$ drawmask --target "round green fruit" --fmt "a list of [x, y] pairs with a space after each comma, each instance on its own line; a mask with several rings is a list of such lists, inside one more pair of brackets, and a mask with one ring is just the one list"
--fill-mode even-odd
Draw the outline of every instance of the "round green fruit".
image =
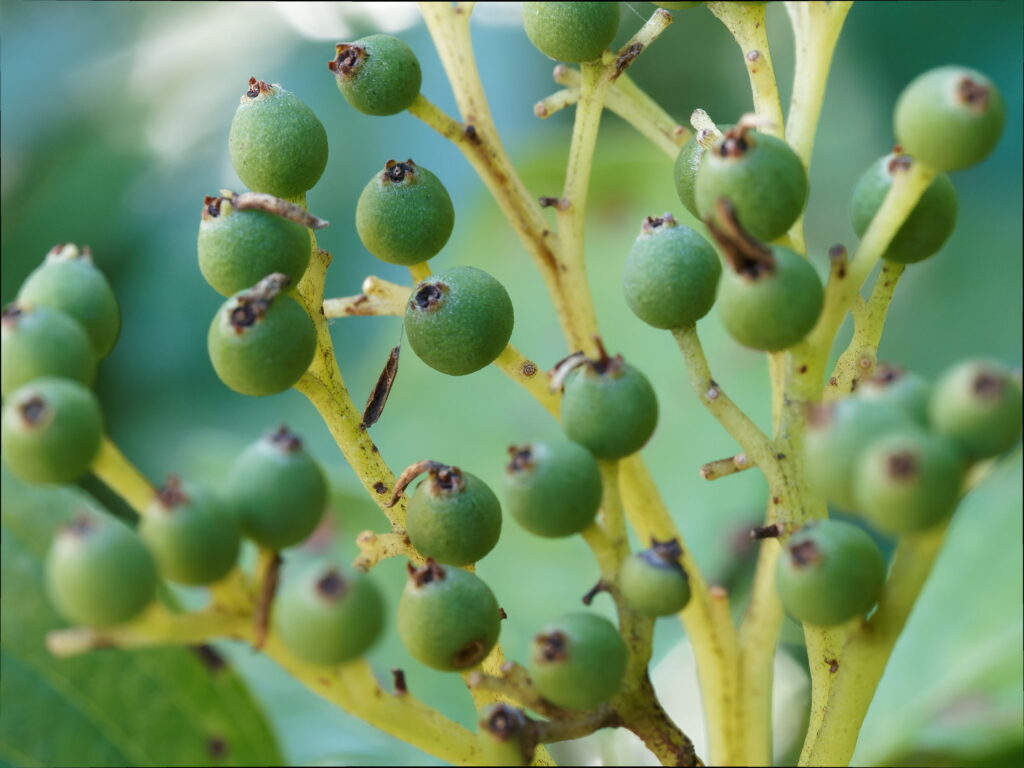
[[[674, 178], [677, 194], [686, 209], [697, 219], [702, 218], [697, 206], [695, 195], [695, 187], [697, 174], [706, 151], [700, 140], [702, 131], [698, 131], [693, 134], [682, 147], [677, 157], [674, 168]], [[719, 127], [722, 132], [728, 132], [735, 127], [731, 124], [725, 124]]]
[[361, 193], [356, 210], [356, 226], [358, 234], [365, 247], [375, 256], [385, 262], [407, 266], [427, 261], [438, 253], [447, 242], [453, 230], [455, 213], [449, 194], [436, 175], [409, 159], [402, 164], [389, 159], [383, 171], [374, 175]]
[[633, 554], [623, 562], [619, 576], [619, 586], [623, 597], [632, 609], [642, 614], [657, 617], [675, 614], [684, 609], [692, 596], [688, 578], [680, 562], [682, 552], [678, 540], [673, 539], [666, 542], [653, 541], [651, 548]]
[[615, 2], [523, 2], [523, 23], [527, 35], [535, 47], [547, 56], [555, 60], [573, 63], [586, 62], [598, 59], [613, 40], [618, 29], [620, 16], [619, 4]]
[[591, 613], [573, 612], [549, 624], [533, 639], [527, 666], [534, 685], [544, 698], [561, 707], [580, 710], [592, 709], [608, 700], [619, 691], [625, 671], [627, 653], [625, 644], [615, 626], [605, 618]]
[[527, 766], [532, 763], [536, 744], [536, 736], [530, 728], [530, 722], [523, 711], [504, 703], [497, 703], [489, 706], [481, 712], [480, 727], [480, 743], [485, 765], [502, 766]]
[[669, 213], [659, 218], [648, 217], [626, 260], [623, 283], [627, 303], [634, 314], [644, 322], [656, 328], [669, 329], [691, 325], [708, 313], [713, 305], [721, 270], [719, 259], [713, 247], [693, 229], [680, 225]]
[[79, 323], [61, 311], [46, 306], [34, 307], [13, 303], [4, 308], [0, 325], [0, 394], [5, 397], [20, 387], [36, 379], [44, 377], [65, 378], [90, 387], [95, 379], [96, 361], [89, 337]]
[[448, 375], [465, 375], [479, 370], [494, 361], [507, 345], [514, 325], [514, 314], [511, 300], [502, 285], [487, 273], [473, 267], [461, 266], [430, 276], [415, 288], [406, 306], [404, 323], [405, 331], [414, 352], [427, 365]]
[[856, 391], [856, 398], [866, 401], [891, 403], [903, 410], [908, 417], [923, 427], [928, 426], [928, 409], [932, 389], [930, 383], [920, 376], [893, 365], [884, 363], [877, 366], [872, 376], [861, 381]]
[[387, 34], [373, 34], [352, 43], [340, 43], [336, 45], [336, 58], [327, 64], [335, 75], [338, 88], [348, 103], [363, 114], [383, 116], [396, 114], [408, 108], [418, 96], [422, 80], [421, 67], [415, 54], [402, 40]]
[[932, 427], [936, 432], [952, 439], [970, 457], [977, 460], [996, 456], [1012, 448], [1020, 438], [1022, 415], [1022, 388], [1007, 368], [998, 362], [987, 360], [967, 360], [958, 364], [943, 374], [935, 386], [929, 408]]

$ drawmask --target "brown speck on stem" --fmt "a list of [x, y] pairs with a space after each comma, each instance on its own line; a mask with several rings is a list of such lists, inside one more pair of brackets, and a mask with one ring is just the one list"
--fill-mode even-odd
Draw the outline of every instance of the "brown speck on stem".
[[734, 207], [726, 198], [722, 197], [715, 202], [716, 215], [709, 215], [704, 222], [718, 244], [728, 265], [738, 275], [750, 281], [756, 281], [775, 272], [776, 261], [770, 247], [756, 240], [745, 231], [740, 224]]
[[392, 159], [387, 161], [385, 168], [381, 175], [381, 179], [385, 184], [390, 183], [403, 183], [408, 177], [411, 182], [416, 177], [417, 167], [411, 158], [404, 162], [398, 162]]
[[919, 463], [917, 457], [909, 451], [901, 451], [890, 454], [887, 458], [886, 467], [888, 475], [894, 480], [903, 481], [912, 479], [918, 475], [919, 471]]
[[347, 79], [352, 78], [368, 55], [364, 47], [349, 43], [337, 43], [336, 48], [336, 54], [335, 58], [327, 62], [328, 68], [338, 76]]
[[789, 548], [790, 559], [793, 565], [798, 568], [801, 568], [813, 565], [821, 560], [821, 554], [816, 544], [812, 541], [807, 540], [793, 545]]
[[257, 651], [264, 646], [269, 632], [271, 612], [273, 601], [276, 594], [282, 562], [281, 553], [274, 551], [264, 569], [259, 597], [254, 614], [254, 634], [253, 646]]
[[809, 367], [805, 364], [801, 364], [797, 369], [797, 373], [799, 374], [803, 374], [807, 372], [808, 368]]
[[567, 650], [566, 646], [568, 638], [565, 634], [557, 630], [551, 633], [538, 635], [534, 638], [534, 642], [539, 646], [540, 656], [542, 661], [551, 663], [563, 660], [567, 658]]
[[417, 568], [410, 562], [406, 563], [408, 577], [416, 587], [422, 587], [435, 581], [443, 581], [446, 577], [446, 573], [443, 567], [437, 563], [432, 558], [428, 558], [423, 566]]
[[469, 124], [462, 130], [465, 137], [471, 144], [480, 144], [481, 140], [478, 132], [476, 128], [473, 124]]
[[404, 671], [400, 668], [393, 668], [391, 671], [393, 678], [394, 691], [396, 695], [402, 695], [407, 693], [408, 691], [407, 683]]
[[168, 474], [163, 485], [156, 490], [156, 499], [165, 511], [171, 512], [174, 508], [189, 503], [189, 499], [183, 491], [181, 480], [179, 476], [175, 474]]
[[382, 481], [376, 481], [373, 487], [375, 492], [379, 494], [383, 494], [387, 492], [387, 487]]
[[782, 526], [776, 523], [771, 525], [755, 527], [750, 531], [750, 538], [753, 540], [762, 540], [772, 538], [777, 538], [782, 535]]
[[845, 278], [849, 262], [847, 249], [841, 244], [835, 244], [829, 248], [828, 254], [832, 272], [839, 279]]
[[757, 50], [752, 50], [747, 53], [745, 57], [747, 61], [753, 64], [761, 58], [761, 53]]
[[864, 354], [858, 358], [858, 366], [863, 370], [867, 371], [872, 367], [874, 362], [872, 356]]
[[302, 449], [302, 440], [285, 425], [281, 424], [278, 428], [268, 435], [266, 439], [270, 444], [283, 453], [287, 454], [294, 453]]
[[642, 43], [636, 42], [627, 47], [625, 51], [615, 59], [615, 70], [609, 79], [612, 81], [616, 80], [632, 63], [641, 53], [645, 47]]
[[538, 368], [536, 364], [531, 361], [527, 360], [520, 365], [520, 374], [526, 377], [534, 377], [538, 372]]
[[963, 77], [957, 84], [956, 89], [957, 97], [960, 102], [966, 106], [978, 112], [984, 111], [987, 107], [989, 102], [989, 88], [986, 86], [973, 80], [969, 77]]
[[830, 674], [835, 674], [840, 669], [840, 664], [838, 660], [834, 658], [827, 658], [823, 660], [825, 661], [829, 668]]
[[981, 372], [973, 380], [971, 384], [971, 389], [973, 393], [983, 400], [996, 400], [1002, 396], [1004, 385], [1003, 380], [986, 372]]

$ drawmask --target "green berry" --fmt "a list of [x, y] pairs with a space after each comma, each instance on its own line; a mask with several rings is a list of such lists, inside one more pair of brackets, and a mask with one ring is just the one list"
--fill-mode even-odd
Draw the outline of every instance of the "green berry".
[[76, 381], [88, 387], [92, 385], [95, 376], [96, 362], [89, 337], [79, 323], [59, 310], [44, 306], [34, 308], [23, 304], [13, 303], [4, 308], [0, 325], [0, 394], [6, 396], [23, 385], [42, 377], [64, 378]]
[[396, 114], [408, 108], [418, 96], [422, 80], [421, 67], [415, 54], [402, 40], [387, 34], [373, 34], [352, 43], [339, 43], [336, 47], [336, 58], [327, 64], [335, 74], [338, 88], [348, 103], [363, 114], [383, 116]]
[[17, 299], [20, 304], [32, 307], [46, 306], [63, 312], [78, 322], [88, 334], [96, 359], [104, 358], [113, 348], [120, 330], [120, 310], [115, 296], [105, 277], [94, 265], [88, 248], [80, 249], [72, 244], [55, 246], [47, 255], [42, 264], [29, 275], [20, 289]]
[[489, 706], [481, 712], [480, 727], [480, 744], [484, 759], [483, 764], [497, 766], [527, 766], [532, 763], [536, 744], [536, 736], [530, 727], [530, 722], [523, 711], [504, 703], [497, 703]]
[[504, 495], [508, 511], [524, 529], [542, 537], [563, 537], [578, 533], [588, 526], [594, 519], [602, 501], [602, 482], [599, 466], [589, 451], [576, 443], [561, 439], [509, 448], [511, 458], [505, 469]]
[[985, 158], [998, 142], [1005, 119], [1003, 100], [997, 88], [986, 76], [974, 70], [957, 66], [945, 66], [930, 70], [918, 76], [902, 91], [895, 108], [894, 123], [897, 140], [904, 151], [937, 171], [959, 170], [974, 164]]
[[45, 563], [46, 588], [49, 597], [62, 617], [75, 624], [99, 628], [114, 626], [135, 618], [154, 598], [157, 585], [157, 573], [153, 557], [134, 532], [122, 523], [108, 516], [84, 515], [57, 531]]
[[259, 545], [277, 550], [292, 546], [307, 539], [322, 519], [327, 500], [328, 482], [320, 465], [305, 451], [299, 438], [283, 426], [251, 445], [238, 457], [228, 477], [225, 496], [241, 523], [245, 534]]
[[295, 95], [276, 84], [270, 84], [250, 78], [248, 91], [242, 96], [231, 124], [229, 135], [229, 152], [234, 169], [244, 184], [254, 191], [267, 193], [284, 198], [297, 198], [313, 187], [322, 175], [328, 158], [327, 132], [312, 110]]
[[713, 305], [721, 269], [717, 254], [710, 244], [693, 229], [680, 225], [667, 213], [660, 218], [648, 217], [627, 258], [623, 280], [626, 301], [633, 313], [643, 321], [656, 328], [669, 329], [692, 325], [709, 311]]
[[972, 459], [982, 459], [996, 456], [1012, 448], [1021, 436], [1022, 394], [1020, 385], [1006, 368], [998, 362], [987, 360], [966, 360], [946, 371], [936, 384], [929, 406], [932, 427], [938, 433], [953, 439]]
[[534, 685], [543, 697], [560, 707], [582, 710], [591, 709], [605, 702], [619, 691], [625, 671], [627, 653], [625, 645], [615, 626], [605, 618], [592, 613], [574, 612], [565, 615], [548, 625], [533, 639], [527, 667]]
[[[684, 206], [697, 220], [702, 218], [697, 206], [695, 195], [695, 187], [698, 170], [706, 152], [699, 140], [701, 131], [693, 134], [682, 147], [677, 157], [674, 168], [674, 178], [677, 194]], [[722, 132], [729, 131], [735, 127], [731, 124], [724, 124], [719, 127]]]
[[963, 482], [964, 460], [950, 439], [916, 428], [906, 428], [889, 434], [871, 443], [860, 458], [854, 475], [854, 490], [858, 511], [877, 529], [891, 533], [903, 533], [923, 530], [947, 518], [957, 506]]
[[491, 551], [499, 539], [502, 521], [500, 503], [490, 487], [477, 477], [456, 467], [431, 462], [428, 476], [416, 489], [408, 500], [406, 527], [411, 543], [420, 553], [441, 563], [458, 566], [468, 565], [481, 559]]
[[404, 322], [405, 331], [413, 350], [422, 361], [436, 370], [451, 375], [463, 375], [475, 372], [493, 362], [509, 343], [514, 322], [512, 302], [502, 285], [487, 273], [473, 267], [461, 266], [431, 276], [417, 286], [407, 304]]
[[818, 626], [832, 626], [864, 614], [876, 602], [886, 576], [885, 561], [876, 543], [865, 531], [849, 523], [836, 520], [822, 520], [807, 525], [792, 535], [784, 544], [777, 568], [777, 584], [783, 608], [796, 620]]
[[878, 366], [870, 377], [861, 381], [856, 391], [857, 398], [866, 401], [879, 401], [892, 403], [901, 409], [915, 422], [924, 427], [928, 425], [928, 407], [932, 389], [930, 384], [919, 375], [905, 371], [897, 366], [882, 363]]
[[207, 197], [204, 202], [198, 238], [198, 254], [200, 271], [209, 284], [222, 295], [229, 296], [253, 285], [269, 273], [284, 273], [294, 285], [301, 279], [309, 263], [311, 243], [308, 231], [301, 225], [277, 215], [257, 209], [235, 210], [227, 197]]
[[[928, 258], [938, 251], [952, 233], [956, 220], [958, 206], [954, 187], [946, 174], [940, 173], [935, 177], [890, 243], [882, 257], [889, 261], [904, 264], [916, 263]], [[906, 172], [913, 162], [908, 155], [889, 154], [873, 164], [859, 180], [853, 194], [850, 211], [852, 226], [859, 237], [864, 234], [880, 208], [892, 183], [894, 174]]]
[[595, 457], [603, 459], [620, 459], [638, 451], [653, 434], [658, 418], [658, 403], [652, 386], [641, 372], [624, 362], [621, 356], [611, 358], [603, 355], [599, 360], [585, 360], [579, 368], [571, 373], [565, 383], [561, 410], [563, 430], [569, 439], [587, 448]]
[[356, 210], [356, 226], [358, 234], [365, 247], [375, 256], [385, 262], [407, 266], [427, 261], [438, 253], [448, 241], [454, 226], [454, 209], [448, 193], [441, 181], [430, 171], [409, 159], [402, 164], [389, 159], [383, 171], [374, 175], [361, 193]]
[[3, 404], [2, 419], [2, 454], [10, 469], [22, 480], [32, 483], [70, 483], [85, 474], [99, 451], [103, 435], [103, 422], [99, 404], [92, 392], [77, 382], [67, 379], [41, 378], [32, 381], [7, 396]]
[[705, 153], [698, 169], [694, 191], [697, 207], [703, 219], [711, 219], [721, 226], [717, 206], [720, 199], [728, 200], [735, 210], [740, 226], [754, 238], [769, 242], [784, 235], [800, 216], [806, 202], [808, 191], [806, 171], [800, 158], [787, 143], [775, 137], [739, 126], [726, 132], [720, 140]]
[[215, 372], [227, 386], [239, 393], [256, 396], [275, 394], [289, 388], [297, 382], [312, 362], [316, 347], [316, 333], [309, 316], [297, 301], [281, 291], [288, 281], [287, 276], [274, 273], [250, 289], [236, 294], [221, 306], [211, 324], [208, 335], [208, 349]]
[[501, 611], [490, 588], [473, 573], [450, 567], [446, 568], [428, 560], [427, 564], [417, 570], [409, 564], [409, 577], [398, 607], [397, 625], [400, 638], [411, 655], [425, 665], [443, 671], [452, 671], [470, 668], [480, 663], [495, 645], [500, 631]]
[[620, 12], [618, 2], [523, 2], [523, 23], [527, 35], [535, 47], [547, 56], [555, 60], [574, 63], [591, 61], [599, 58], [615, 37], [619, 24]]
[[150, 503], [138, 526], [138, 534], [152, 552], [162, 576], [177, 583], [188, 585], [206, 585], [221, 579], [233, 568], [239, 553], [241, 534], [237, 518], [225, 507], [221, 501], [205, 490], [182, 483], [172, 475]]
[[655, 617], [671, 615], [683, 610], [690, 600], [691, 592], [688, 577], [680, 562], [682, 552], [677, 539], [664, 542], [653, 541], [651, 548], [633, 554], [623, 562], [619, 576], [619, 586], [623, 597], [632, 609], [642, 614]]
[[384, 601], [378, 588], [366, 575], [346, 574], [336, 565], [319, 563], [304, 569], [293, 578], [287, 579], [280, 594], [275, 601], [274, 624], [285, 646], [298, 657], [312, 664], [333, 665], [345, 663], [363, 655], [380, 636], [384, 625]]

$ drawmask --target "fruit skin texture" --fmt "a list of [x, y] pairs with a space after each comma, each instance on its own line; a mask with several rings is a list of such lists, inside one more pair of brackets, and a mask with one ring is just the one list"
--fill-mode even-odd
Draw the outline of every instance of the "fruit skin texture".
[[527, 665], [530, 676], [539, 692], [552, 703], [565, 708], [583, 710], [598, 706], [616, 694], [621, 686], [626, 664], [626, 647], [615, 626], [605, 618], [592, 613], [572, 612], [549, 624], [532, 641]]
[[862, 381], [856, 391], [856, 397], [860, 400], [868, 402], [881, 402], [890, 403], [899, 408], [913, 421], [923, 427], [929, 426], [928, 409], [933, 386], [919, 375], [887, 364], [880, 364], [872, 376]]
[[728, 332], [739, 343], [758, 350], [772, 351], [784, 349], [802, 340], [814, 326], [822, 309], [824, 298], [820, 277], [808, 260], [783, 247], [772, 246], [770, 250], [774, 261], [774, 267], [769, 272], [761, 271], [752, 277], [748, 271], [739, 272], [730, 267], [725, 269], [718, 295], [719, 314]]
[[504, 496], [507, 509], [524, 529], [542, 537], [564, 537], [580, 532], [592, 522], [600, 506], [602, 495], [602, 483], [599, 466], [588, 450], [564, 438], [509, 449], [512, 457], [504, 475]]
[[45, 306], [34, 308], [14, 303], [5, 308], [0, 326], [0, 393], [5, 397], [23, 385], [42, 377], [67, 378], [91, 388], [95, 377], [96, 362], [89, 337], [79, 323], [61, 311]]
[[953, 439], [972, 459], [981, 459], [997, 456], [1013, 447], [1021, 436], [1022, 400], [1021, 389], [1008, 370], [1000, 363], [989, 360], [966, 360], [945, 372], [935, 385], [929, 407], [929, 413], [934, 431]]
[[[935, 177], [890, 243], [882, 258], [889, 261], [904, 264], [915, 263], [926, 259], [936, 253], [948, 239], [955, 225], [958, 207], [955, 189], [947, 174], [941, 173]], [[892, 183], [893, 173], [909, 166], [910, 158], [891, 154], [872, 164], [859, 180], [854, 190], [850, 210], [851, 224], [858, 237], [863, 236], [880, 207]]]
[[408, 266], [426, 261], [439, 253], [449, 239], [454, 225], [455, 213], [449, 194], [437, 176], [427, 169], [417, 165], [410, 159], [403, 163], [388, 161], [383, 171], [375, 174], [362, 191], [356, 209], [356, 228], [362, 243], [373, 255], [385, 262]]
[[363, 114], [383, 116], [396, 114], [408, 108], [419, 94], [422, 80], [421, 68], [415, 53], [401, 39], [385, 34], [374, 34], [351, 43], [341, 43], [336, 46], [336, 59], [328, 64], [335, 74], [338, 88], [348, 103]]
[[287, 275], [293, 285], [299, 283], [309, 264], [311, 243], [309, 234], [305, 227], [282, 217], [260, 210], [235, 210], [228, 199], [221, 198], [207, 198], [200, 224], [197, 247], [200, 271], [211, 286], [225, 297], [250, 287], [269, 274], [280, 273]]
[[48, 253], [42, 264], [28, 276], [18, 293], [17, 302], [32, 307], [47, 306], [65, 313], [79, 323], [88, 334], [96, 360], [106, 356], [114, 346], [120, 331], [120, 312], [116, 297], [103, 274], [95, 267], [87, 249], [81, 250], [72, 244], [56, 246]]
[[619, 586], [623, 596], [631, 608], [644, 615], [659, 617], [677, 613], [685, 608], [691, 597], [691, 590], [687, 575], [679, 563], [680, 552], [678, 542], [655, 543], [652, 548], [634, 553], [623, 562], [619, 575]]
[[618, 29], [620, 15], [619, 4], [611, 2], [523, 2], [523, 21], [526, 34], [535, 47], [550, 58], [560, 61], [575, 63], [595, 60], [600, 57], [607, 46], [612, 42]]
[[569, 439], [585, 447], [596, 457], [602, 459], [619, 459], [636, 452], [649, 440], [657, 424], [658, 405], [655, 393], [647, 378], [639, 371], [617, 357], [601, 362], [588, 362], [572, 373], [566, 381], [562, 399], [562, 423], [564, 432]]
[[252, 78], [249, 84], [249, 89], [241, 98], [229, 131], [229, 151], [233, 167], [244, 184], [254, 191], [267, 193], [284, 198], [296, 198], [312, 188], [322, 175], [328, 158], [327, 132], [312, 110], [295, 95], [276, 84], [272, 85]]
[[924, 530], [947, 518], [956, 507], [963, 483], [964, 461], [959, 451], [949, 439], [917, 429], [906, 429], [894, 432], [871, 443], [860, 458], [855, 473], [854, 490], [858, 511], [877, 529], [891, 533], [900, 533]]
[[3, 457], [11, 470], [21, 479], [30, 483], [70, 483], [86, 473], [99, 451], [104, 429], [100, 407], [93, 393], [77, 382], [66, 379], [40, 378], [28, 383], [7, 396], [3, 404], [1, 433]]
[[235, 461], [227, 481], [225, 497], [240, 521], [245, 534], [259, 545], [277, 550], [300, 543], [311, 535], [323, 517], [328, 495], [328, 482], [320, 465], [304, 450], [298, 437], [283, 427], [247, 447]]
[[384, 602], [378, 587], [365, 575], [347, 573], [335, 565], [319, 563], [305, 569], [287, 581], [275, 602], [274, 624], [286, 647], [297, 656], [310, 663], [322, 665], [337, 665], [362, 656], [380, 636], [384, 625]]
[[102, 628], [121, 624], [137, 616], [154, 597], [157, 585], [157, 572], [153, 557], [133, 531], [113, 518], [91, 515], [81, 517], [59, 530], [53, 541], [45, 563], [45, 574], [47, 594], [61, 616], [73, 624]]
[[172, 477], [150, 504], [138, 527], [138, 534], [155, 556], [161, 576], [184, 585], [204, 585], [217, 581], [230, 571], [238, 558], [241, 539], [241, 531], [237, 520], [221, 501], [205, 490], [189, 485], [181, 485]]
[[743, 229], [759, 240], [770, 241], [782, 236], [798, 218], [804, 207], [808, 193], [807, 177], [802, 161], [787, 143], [770, 135], [738, 128], [725, 134], [719, 142], [705, 152], [696, 175], [694, 195], [702, 220], [710, 218], [717, 222], [716, 201], [724, 197], [732, 204]]
[[472, 267], [460, 266], [432, 275], [417, 286], [407, 304], [404, 321], [405, 331], [414, 352], [427, 365], [443, 373], [456, 376], [472, 373], [493, 362], [508, 344], [514, 323], [514, 313], [511, 300], [502, 285], [487, 273]]
[[850, 523], [829, 519], [809, 524], [793, 534], [785, 544], [777, 568], [777, 584], [783, 608], [796, 620], [818, 626], [832, 626], [864, 614], [876, 601], [885, 580], [885, 561], [877, 545], [867, 533]]
[[985, 158], [993, 149], [1001, 134], [1005, 117], [1004, 103], [998, 90], [986, 76], [972, 69], [956, 66], [944, 66], [927, 71], [911, 81], [897, 100], [894, 116], [895, 134], [904, 151], [938, 171], [958, 170], [974, 164]]
[[691, 325], [708, 313], [714, 303], [721, 267], [717, 254], [710, 244], [693, 229], [678, 224], [672, 216], [666, 213], [663, 217], [647, 219], [626, 260], [623, 283], [627, 304], [636, 316], [654, 328], [669, 329]]
[[401, 640], [412, 656], [425, 665], [443, 671], [462, 670], [479, 664], [497, 641], [500, 630], [500, 608], [490, 588], [474, 574], [452, 567], [443, 567], [428, 560], [428, 564], [417, 570], [411, 570], [398, 607], [397, 627]]
[[502, 522], [500, 503], [490, 487], [476, 476], [453, 467], [446, 467], [442, 470], [431, 473], [416, 489], [408, 501], [406, 529], [413, 546], [425, 556], [445, 564], [459, 566], [468, 565], [481, 559], [491, 551], [499, 539]]

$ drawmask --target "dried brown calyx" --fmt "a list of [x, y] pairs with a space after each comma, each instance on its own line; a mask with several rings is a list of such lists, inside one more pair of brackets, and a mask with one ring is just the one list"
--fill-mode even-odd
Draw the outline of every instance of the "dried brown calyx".
[[290, 278], [282, 273], [274, 273], [264, 278], [249, 290], [236, 296], [231, 306], [228, 307], [229, 321], [234, 331], [239, 335], [263, 318], [273, 301], [290, 282]]
[[887, 473], [889, 477], [895, 480], [902, 481], [910, 480], [916, 477], [919, 472], [919, 464], [917, 456], [912, 452], [904, 450], [893, 453], [887, 457], [886, 466]]
[[531, 471], [535, 465], [533, 457], [532, 446], [528, 445], [518, 446], [513, 445], [508, 447], [508, 451], [510, 459], [506, 467], [506, 471], [511, 474]]
[[184, 492], [180, 477], [174, 474], [169, 474], [166, 479], [163, 485], [156, 490], [156, 499], [165, 511], [171, 511], [177, 507], [188, 503], [189, 499]]
[[84, 512], [80, 511], [75, 514], [74, 518], [60, 529], [60, 534], [80, 538], [85, 538], [91, 535], [97, 528], [96, 521]]
[[429, 311], [433, 310], [440, 305], [445, 295], [448, 291], [448, 286], [440, 282], [428, 282], [420, 285], [415, 292], [410, 300], [412, 304], [420, 310]]
[[424, 460], [415, 463], [406, 468], [398, 478], [391, 498], [385, 506], [389, 508], [394, 506], [407, 487], [422, 473], [428, 472], [427, 486], [426, 490], [433, 496], [462, 492], [465, 484], [462, 472], [460, 468], [429, 460]]
[[660, 217], [646, 217], [641, 228], [641, 234], [648, 235], [652, 234], [665, 228], [669, 228], [678, 226], [678, 222], [671, 214], [667, 212]]
[[775, 273], [776, 260], [769, 246], [757, 240], [744, 230], [740, 224], [734, 207], [726, 198], [722, 197], [716, 201], [716, 216], [709, 215], [705, 221], [706, 226], [718, 245], [728, 265], [738, 275], [752, 282]]
[[50, 411], [44, 399], [40, 395], [35, 395], [18, 406], [18, 412], [24, 424], [28, 427], [32, 428], [42, 426], [47, 422]]
[[217, 218], [221, 215], [222, 207], [226, 201], [230, 206], [229, 198], [221, 196], [204, 196], [202, 212], [202, 219]]
[[983, 400], [998, 400], [1003, 394], [1005, 384], [1002, 379], [987, 372], [980, 372], [973, 380], [971, 384], [971, 389], [973, 393]]
[[446, 573], [443, 567], [434, 561], [432, 558], [428, 558], [426, 562], [423, 566], [416, 568], [411, 562], [407, 563], [407, 571], [409, 580], [417, 587], [422, 587], [430, 583], [437, 581], [443, 581], [446, 577]]
[[293, 453], [302, 449], [302, 443], [301, 438], [291, 431], [286, 425], [282, 424], [274, 431], [267, 436], [268, 442], [283, 453]]
[[348, 78], [353, 77], [369, 54], [364, 47], [351, 43], [337, 43], [336, 48], [336, 54], [335, 58], [327, 62], [327, 67], [339, 77]]
[[753, 128], [752, 124], [742, 120], [737, 124], [724, 133], [721, 140], [713, 150], [721, 157], [735, 158], [745, 155], [752, 145], [749, 135]]
[[315, 591], [317, 596], [328, 602], [337, 602], [344, 598], [348, 590], [348, 583], [343, 577], [337, 568], [331, 567], [315, 582]]
[[905, 376], [905, 372], [903, 368], [897, 365], [888, 363], [882, 363], [877, 365], [873, 374], [865, 383], [878, 389], [884, 389], [899, 381]]
[[790, 558], [793, 565], [799, 568], [810, 566], [817, 564], [822, 558], [821, 552], [815, 542], [809, 540], [800, 542], [789, 547]]
[[410, 181], [415, 178], [417, 171], [417, 167], [411, 158], [404, 162], [398, 162], [394, 160], [387, 161], [385, 168], [381, 176], [382, 181], [386, 183], [403, 183], [408, 178]]
[[913, 158], [904, 154], [894, 153], [887, 165], [887, 170], [890, 175], [898, 173], [902, 173], [908, 171], [913, 165]]
[[75, 243], [62, 243], [52, 247], [46, 256], [46, 260], [56, 260], [67, 261], [80, 260], [92, 263], [92, 255], [91, 250], [87, 245], [80, 248]]
[[274, 90], [274, 86], [254, 77], [250, 77], [248, 84], [248, 88], [242, 98], [255, 99], [265, 95], [271, 95]]
[[557, 630], [550, 633], [537, 635], [534, 639], [539, 648], [541, 660], [545, 662], [556, 662], [565, 660], [568, 656], [568, 637], [562, 632]]
[[508, 741], [519, 737], [529, 724], [529, 720], [521, 710], [500, 702], [492, 708], [488, 716], [480, 721], [481, 728], [487, 731], [491, 736], [500, 741]]
[[3, 325], [9, 328], [15, 328], [20, 318], [25, 312], [25, 308], [17, 302], [11, 302], [3, 309], [2, 316], [2, 321]]
[[663, 568], [667, 567], [676, 568], [684, 577], [688, 577], [681, 564], [682, 549], [678, 539], [674, 538], [661, 542], [652, 537], [650, 548], [642, 551], [640, 555], [649, 563], [654, 566]]
[[957, 83], [956, 90], [956, 94], [959, 101], [970, 109], [980, 112], [985, 110], [988, 107], [990, 90], [987, 86], [965, 76]]

